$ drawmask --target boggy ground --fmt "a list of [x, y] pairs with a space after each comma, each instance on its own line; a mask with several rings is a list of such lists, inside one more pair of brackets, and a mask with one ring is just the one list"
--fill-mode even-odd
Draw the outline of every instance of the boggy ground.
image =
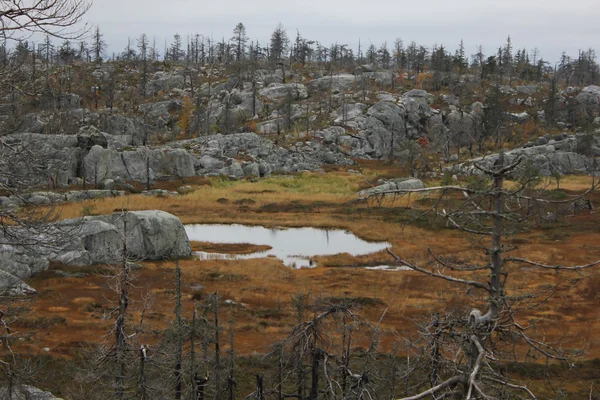
[[[354, 306], [356, 314], [375, 322], [388, 307], [382, 325], [384, 351], [403, 335], [416, 335], [418, 321], [424, 321], [432, 312], [447, 311], [468, 313], [473, 306], [486, 309], [481, 295], [414, 272], [368, 271], [360, 266], [392, 262], [386, 251], [361, 257], [342, 255], [317, 258], [320, 268], [296, 270], [285, 267], [276, 259], [226, 260], [201, 261], [189, 259], [178, 262], [183, 272], [184, 314], [189, 317], [195, 302], [206, 299], [210, 293], [218, 291], [223, 300], [233, 300], [235, 304], [223, 307], [224, 319], [235, 318], [236, 350], [240, 355], [262, 354], [269, 351], [274, 343], [286, 336], [297, 322], [291, 296], [308, 292], [310, 300], [345, 301]], [[430, 259], [427, 248], [450, 260], [483, 260], [481, 252], [468, 235], [422, 219], [414, 220], [418, 213], [408, 207], [415, 199], [388, 199], [380, 205], [352, 203], [357, 191], [374, 184], [380, 176], [393, 176], [396, 172], [389, 166], [363, 165], [363, 176], [334, 170], [328, 173], [275, 177], [256, 182], [242, 181], [234, 182], [220, 178], [187, 181], [197, 190], [190, 194], [178, 197], [143, 197], [138, 195], [65, 205], [61, 211], [64, 218], [78, 217], [83, 213], [108, 213], [124, 208], [130, 210], [159, 209], [175, 214], [185, 223], [237, 223], [273, 226], [311, 226], [349, 229], [363, 239], [389, 241], [394, 251], [413, 261], [424, 262]], [[115, 322], [110, 312], [116, 303], [117, 295], [111, 288], [110, 268], [102, 266], [90, 268], [70, 268], [55, 265], [52, 270], [33, 278], [29, 283], [40, 292], [31, 304], [31, 312], [14, 324], [14, 329], [33, 332], [31, 339], [18, 344], [18, 351], [28, 353], [46, 351], [55, 356], [71, 357], [83, 346], [103, 340]], [[508, 289], [519, 293], [540, 291], [549, 283], [561, 284], [557, 294], [534, 310], [523, 311], [520, 315], [523, 321], [532, 322], [548, 341], [560, 341], [565, 348], [587, 348], [585, 359], [600, 357], [600, 342], [596, 334], [600, 331], [600, 272], [588, 271], [581, 274], [531, 271], [508, 264], [509, 280]], [[557, 223], [529, 230], [509, 240], [519, 248], [513, 254], [546, 263], [571, 265], [582, 264], [600, 258], [600, 215], [590, 212], [576, 216], [561, 217]], [[142, 340], [150, 343], [157, 338], [151, 330], [165, 327], [174, 320], [174, 261], [142, 262], [135, 274], [131, 322], [137, 323], [142, 305], [147, 304]], [[564, 386], [571, 392], [587, 393], [594, 374], [566, 375]], [[589, 188], [591, 177], [572, 177], [561, 180], [561, 188], [569, 194]], [[193, 243], [197, 250], [223, 252], [228, 246], [208, 247], [201, 243]], [[239, 254], [257, 249], [236, 244], [234, 251]], [[600, 194], [592, 193], [591, 200], [600, 205]], [[544, 387], [543, 376], [535, 386]]]

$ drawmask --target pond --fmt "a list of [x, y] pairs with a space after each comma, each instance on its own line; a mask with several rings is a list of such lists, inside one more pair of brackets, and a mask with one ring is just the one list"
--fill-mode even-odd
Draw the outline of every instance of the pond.
[[353, 256], [365, 255], [381, 251], [392, 246], [386, 242], [368, 242], [359, 238], [351, 232], [337, 229], [297, 228], [267, 228], [260, 226], [256, 226], [213, 224], [201, 224], [199, 225], [189, 225], [185, 227], [188, 238], [192, 241], [219, 243], [245, 243], [270, 246], [270, 250], [257, 252], [249, 254], [230, 254], [199, 252], [194, 253], [202, 259], [229, 259], [234, 260], [273, 257], [279, 259], [286, 265], [293, 268], [299, 268], [316, 267], [312, 257], [347, 253]]

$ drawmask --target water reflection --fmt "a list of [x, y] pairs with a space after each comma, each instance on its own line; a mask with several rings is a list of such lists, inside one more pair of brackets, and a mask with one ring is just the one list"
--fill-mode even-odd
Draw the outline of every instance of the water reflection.
[[212, 224], [208, 225], [187, 225], [185, 229], [190, 240], [215, 243], [247, 243], [255, 245], [270, 245], [270, 250], [241, 255], [237, 254], [226, 254], [199, 252], [195, 253], [202, 259], [229, 259], [234, 260], [258, 258], [275, 257], [283, 261], [285, 265], [295, 268], [303, 268], [316, 266], [311, 257], [316, 256], [333, 255], [343, 253], [347, 253], [353, 256], [363, 255], [378, 252], [391, 246], [386, 242], [368, 242], [361, 239], [350, 232], [341, 230], [328, 230], [312, 228], [266, 228], [259, 226], [231, 225]]

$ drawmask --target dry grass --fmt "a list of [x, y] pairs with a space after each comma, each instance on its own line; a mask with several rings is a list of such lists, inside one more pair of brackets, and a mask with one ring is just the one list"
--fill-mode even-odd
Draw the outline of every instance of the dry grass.
[[[296, 320], [290, 296], [299, 293], [310, 293], [311, 298], [339, 298], [374, 299], [357, 311], [370, 320], [376, 321], [389, 303], [389, 310], [383, 322], [383, 345], [389, 346], [396, 332], [416, 333], [416, 326], [412, 321], [427, 317], [433, 311], [466, 311], [466, 305], [486, 308], [481, 293], [470, 292], [413, 272], [393, 272], [371, 271], [352, 267], [392, 261], [384, 251], [376, 254], [358, 257], [347, 255], [319, 257], [317, 263], [335, 268], [291, 270], [275, 259], [180, 261], [184, 282], [185, 313], [189, 316], [195, 300], [201, 300], [217, 290], [224, 299], [234, 300], [236, 304], [223, 312], [231, 312], [236, 321], [236, 344], [241, 355], [267, 351], [273, 342], [286, 336]], [[63, 212], [64, 218], [77, 217], [84, 206], [94, 203], [100, 213], [108, 213], [122, 206], [130, 210], [161, 209], [177, 215], [185, 223], [242, 223], [272, 226], [308, 226], [345, 228], [368, 240], [389, 241], [396, 252], [411, 260], [424, 264], [431, 261], [427, 248], [448, 259], [475, 262], [484, 260], [480, 249], [463, 234], [443, 227], [427, 227], [423, 223], [401, 224], [410, 219], [406, 208], [419, 198], [386, 199], [382, 207], [348, 204], [358, 190], [370, 184], [387, 171], [374, 171], [364, 167], [362, 176], [337, 172], [265, 179], [259, 182], [233, 182], [217, 179], [197, 187], [194, 193], [174, 198], [152, 198], [137, 196], [65, 205]], [[535, 322], [537, 329], [549, 340], [563, 339], [566, 347], [589, 346], [588, 356], [600, 357], [600, 341], [591, 333], [600, 331], [600, 321], [597, 312], [600, 300], [590, 288], [598, 279], [572, 274], [557, 275], [553, 271], [529, 272], [516, 265], [506, 265], [509, 275], [507, 288], [512, 294], [542, 290], [547, 283], [561, 284], [558, 294], [535, 309], [522, 311], [522, 321]], [[50, 327], [38, 337], [30, 350], [46, 347], [61, 355], [70, 342], [96, 341], [110, 330], [112, 321], [101, 318], [117, 300], [105, 276], [92, 275], [84, 278], [35, 278], [30, 282], [40, 293], [33, 306], [34, 315], [49, 318], [58, 313], [66, 318], [69, 329]], [[600, 257], [600, 219], [595, 213], [569, 218], [557, 226], [525, 232], [512, 240], [519, 244], [515, 254], [548, 263], [580, 264]], [[147, 328], [162, 328], [172, 321], [174, 277], [173, 263], [153, 262], [135, 272], [136, 286], [132, 310], [140, 309], [146, 293], [152, 293], [153, 303], [146, 316]], [[579, 191], [590, 183], [585, 177], [563, 179], [561, 187]], [[200, 249], [207, 245], [195, 243], [193, 248]], [[134, 312], [130, 321], [135, 322], [139, 315]], [[226, 248], [212, 247], [221, 253]], [[239, 250], [249, 251], [243, 245]]]

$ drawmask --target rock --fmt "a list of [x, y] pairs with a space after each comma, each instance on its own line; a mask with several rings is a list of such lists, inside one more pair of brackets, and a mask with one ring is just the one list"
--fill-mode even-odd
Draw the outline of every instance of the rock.
[[93, 217], [111, 222], [122, 236], [124, 229], [124, 221], [127, 221], [127, 235], [128, 251], [132, 256], [151, 260], [188, 257], [192, 254], [191, 246], [183, 225], [177, 217], [162, 211], [153, 210], [145, 211], [126, 212], [124, 217], [119, 213], [103, 217]]
[[171, 192], [167, 190], [161, 189], [154, 189], [152, 190], [148, 190], [141, 192], [141, 195], [149, 197], [151, 196], [160, 197], [174, 197], [178, 196], [179, 192]]
[[364, 104], [360, 103], [355, 103], [353, 104], [345, 104], [336, 111], [337, 118], [336, 119], [337, 122], [344, 122], [348, 120], [352, 120], [359, 116], [363, 115], [364, 110], [368, 107]]
[[358, 67], [357, 68], [358, 71], [361, 72], [375, 72], [377, 68], [374, 65], [370, 64], [365, 64]]
[[320, 78], [314, 80], [309, 83], [309, 87], [314, 90], [324, 91], [329, 89], [330, 87], [338, 91], [345, 91], [353, 89], [355, 85], [356, 79], [355, 75], [347, 74], [337, 74], [332, 76], [324, 76]]
[[125, 192], [121, 191], [113, 190], [86, 190], [82, 191], [71, 191], [65, 194], [65, 198], [67, 202], [83, 201], [87, 200], [104, 198], [125, 196]]
[[[139, 259], [155, 259], [187, 257], [191, 254], [191, 247], [183, 226], [177, 217], [161, 211], [138, 211], [116, 214], [61, 221], [41, 231], [36, 239], [42, 244], [25, 248], [21, 245], [20, 228], [7, 228], [11, 236], [5, 236], [0, 232], [1, 243], [14, 241], [15, 244], [0, 244], [0, 294], [19, 296], [32, 294], [36, 291], [23, 282], [22, 279], [47, 269], [50, 261], [76, 266], [86, 266], [94, 264], [108, 264], [121, 262], [125, 219], [127, 223], [127, 242], [129, 256]], [[31, 238], [31, 232], [23, 232], [27, 237]], [[56, 241], [56, 237], [65, 239]]]
[[506, 95], [513, 95], [517, 93], [516, 90], [512, 89], [510, 86], [504, 85], [500, 85], [499, 88], [500, 93]]
[[180, 111], [184, 105], [180, 101], [176, 100], [168, 100], [147, 104], [143, 104], [139, 106], [140, 110], [149, 117], [156, 121], [158, 118], [162, 118], [167, 121], [169, 120], [171, 116], [170, 113], [174, 113]]
[[379, 71], [379, 72], [376, 71], [372, 72], [365, 72], [361, 74], [356, 76], [356, 80], [358, 84], [365, 81], [368, 82], [374, 82], [376, 85], [388, 87], [392, 85], [392, 80], [395, 74], [388, 72]]
[[307, 89], [304, 85], [297, 83], [291, 83], [287, 84], [273, 84], [267, 88], [263, 89], [259, 91], [260, 96], [265, 97], [272, 101], [274, 101], [290, 97], [292, 100], [305, 99], [308, 97]]
[[115, 188], [115, 181], [111, 179], [106, 179], [99, 184], [99, 189], [104, 190], [111, 190]]
[[[76, 147], [77, 141], [76, 136], [56, 135], [48, 135], [23, 133], [3, 136], [3, 140], [6, 145], [0, 147], [0, 176], [11, 176], [12, 180], [19, 182], [22, 186], [31, 186], [46, 185], [53, 183], [57, 186], [65, 184], [69, 178], [76, 176], [79, 156], [81, 150]], [[16, 154], [12, 149], [20, 149]], [[57, 183], [57, 177], [61, 179]]]
[[[174, 149], [161, 152], [164, 157], [162, 161], [162, 172], [166, 175], [172, 175], [183, 178], [193, 176], [195, 175], [195, 171], [194, 167], [195, 159], [185, 149]], [[153, 158], [157, 158], [155, 153]]]
[[517, 93], [523, 94], [532, 95], [536, 93], [538, 89], [537, 85], [525, 85], [523, 86], [518, 86], [515, 88]]
[[260, 171], [259, 164], [258, 164], [254, 162], [250, 162], [248, 163], [244, 163], [242, 166], [245, 176], [256, 177], [260, 177]]
[[[73, 236], [71, 242], [64, 245], [61, 251], [51, 252], [47, 255], [50, 260], [73, 266], [86, 266], [94, 264], [108, 264], [121, 262], [123, 237], [121, 232], [117, 230], [115, 226], [101, 219], [103, 217], [84, 217], [83, 220], [76, 219], [63, 221], [58, 224], [59, 229], [65, 230], [69, 236]], [[46, 253], [43, 249], [37, 250]]]
[[600, 102], [600, 86], [591, 85], [593, 86], [588, 86], [582, 89], [580, 93], [577, 97], [578, 101], [582, 103], [587, 104], [598, 105]]
[[372, 188], [363, 190], [359, 192], [359, 196], [364, 197], [372, 195], [382, 194], [386, 192], [398, 190], [409, 190], [422, 189], [425, 187], [423, 182], [421, 180], [413, 178], [399, 178], [387, 182], [379, 186]]
[[164, 72], [157, 72], [154, 76], [148, 83], [148, 89], [149, 93], [156, 93], [160, 91], [167, 93], [173, 89], [184, 89], [185, 79], [183, 76], [176, 74], [168, 74]]
[[188, 194], [193, 192], [194, 190], [191, 186], [187, 185], [186, 185], [178, 188], [177, 191], [180, 195], [183, 195]]
[[451, 94], [449, 95], [442, 94], [440, 97], [446, 104], [455, 106], [459, 106], [460, 104], [460, 99], [456, 96]]
[[446, 119], [448, 129], [458, 143], [463, 143], [468, 141], [475, 137], [476, 125], [475, 118], [470, 113], [466, 113], [458, 110], [453, 110], [448, 114]]
[[85, 175], [87, 180], [93, 182], [111, 179], [135, 180], [145, 183], [149, 177], [152, 182], [158, 176], [172, 176], [183, 178], [195, 175], [195, 169], [196, 159], [183, 148], [164, 148], [152, 150], [143, 147], [133, 151], [126, 151], [120, 152], [113, 149], [104, 149], [99, 146], [94, 146], [84, 158]]
[[19, 297], [32, 295], [36, 293], [36, 290], [22, 281], [22, 280], [15, 276], [3, 270], [0, 270], [0, 294], [7, 296], [14, 296]]
[[209, 171], [216, 171], [223, 168], [226, 164], [224, 162], [213, 157], [208, 155], [206, 155], [201, 157], [199, 161], [199, 165], [203, 168]]
[[96, 127], [90, 126], [81, 129], [77, 135], [77, 146], [82, 149], [88, 151], [94, 146], [99, 146], [104, 148], [108, 148], [108, 141], [107, 137], [100, 132]]
[[239, 179], [245, 176], [245, 173], [241, 165], [238, 160], [233, 160], [231, 164], [228, 168], [226, 168], [228, 171], [228, 175], [236, 179]]
[[0, 398], [15, 400], [63, 400], [55, 396], [52, 393], [43, 391], [39, 389], [32, 386], [26, 385], [19, 386], [18, 385], [12, 388], [12, 394], [13, 395], [9, 396], [9, 388], [0, 388]]
[[523, 112], [521, 113], [510, 113], [508, 114], [510, 119], [515, 122], [520, 123], [524, 123], [530, 120], [530, 118], [531, 118], [527, 112]]
[[544, 137], [540, 137], [536, 139], [535, 144], [537, 146], [544, 145], [548, 143], [548, 139]]

